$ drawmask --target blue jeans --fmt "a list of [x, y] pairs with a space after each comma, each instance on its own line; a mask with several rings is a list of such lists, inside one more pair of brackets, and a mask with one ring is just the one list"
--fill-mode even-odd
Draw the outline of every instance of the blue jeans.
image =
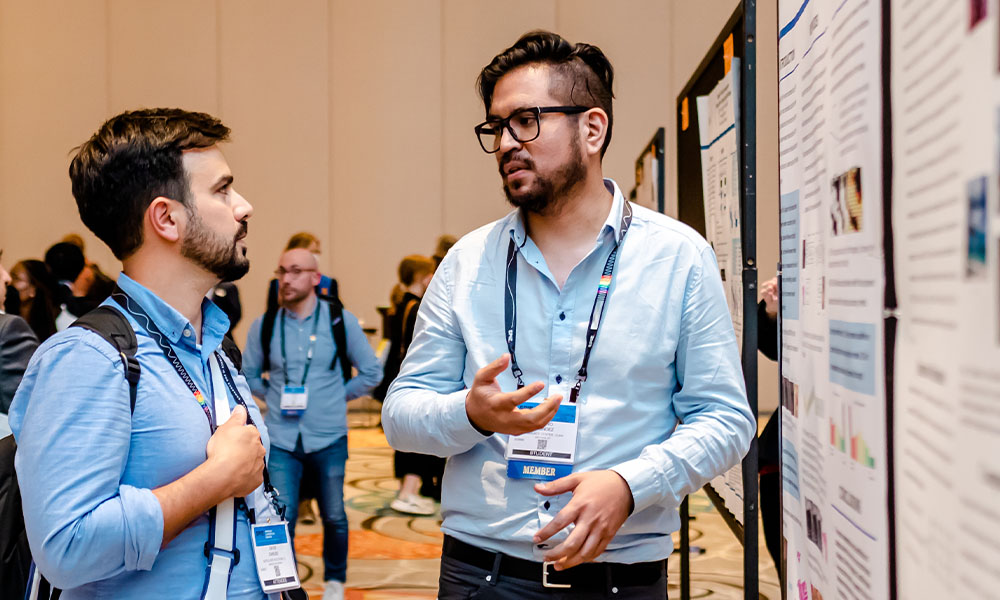
[[309, 465], [319, 476], [319, 504], [323, 527], [324, 580], [346, 581], [348, 542], [348, 523], [343, 500], [343, 489], [346, 459], [348, 455], [346, 434], [326, 448], [310, 453], [305, 453], [299, 436], [295, 450], [290, 452], [271, 445], [268, 468], [272, 484], [279, 492], [279, 502], [285, 506], [290, 534], [294, 540], [298, 509], [300, 484], [304, 466]]

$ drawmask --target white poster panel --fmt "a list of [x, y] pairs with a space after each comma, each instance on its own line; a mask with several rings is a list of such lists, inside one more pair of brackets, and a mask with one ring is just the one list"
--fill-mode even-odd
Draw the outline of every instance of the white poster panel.
[[783, 517], [788, 597], [800, 600], [850, 598], [878, 600], [888, 597], [888, 534], [883, 312], [882, 180], [881, 4], [871, 0], [782, 0], [779, 4], [780, 227], [782, 270], [782, 405]]
[[[739, 112], [740, 58], [733, 58], [730, 70], [708, 95], [696, 97], [696, 104], [701, 152], [703, 195], [707, 239], [715, 251], [730, 313], [740, 348], [742, 348], [743, 314], [742, 248], [740, 230], [740, 211]], [[738, 464], [725, 473], [713, 479], [710, 484], [739, 523], [744, 523], [742, 465]]]
[[984, 0], [928, 0], [919, 3], [892, 1], [893, 186], [894, 262], [899, 309], [894, 408], [896, 542], [898, 597], [918, 600], [936, 598], [994, 598], [1000, 589], [1000, 347], [1000, 204], [997, 199], [1000, 119], [1000, 60], [998, 4]]

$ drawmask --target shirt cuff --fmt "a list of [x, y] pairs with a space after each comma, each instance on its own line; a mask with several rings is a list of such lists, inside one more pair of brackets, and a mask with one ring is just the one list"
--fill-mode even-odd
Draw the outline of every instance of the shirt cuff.
[[444, 412], [447, 416], [448, 430], [453, 432], [455, 441], [461, 445], [470, 447], [489, 437], [492, 433], [481, 430], [472, 424], [466, 409], [466, 399], [470, 390], [465, 389], [443, 396]]
[[161, 504], [151, 490], [122, 484], [119, 489], [126, 535], [125, 559], [124, 566], [127, 571], [147, 571], [151, 569], [157, 556], [162, 542], [164, 524]]
[[649, 507], [661, 503], [664, 498], [672, 496], [672, 493], [666, 493], [673, 469], [673, 465], [663, 465], [655, 464], [647, 458], [640, 457], [612, 467], [611, 470], [619, 474], [627, 483], [632, 494], [634, 504], [633, 515]]

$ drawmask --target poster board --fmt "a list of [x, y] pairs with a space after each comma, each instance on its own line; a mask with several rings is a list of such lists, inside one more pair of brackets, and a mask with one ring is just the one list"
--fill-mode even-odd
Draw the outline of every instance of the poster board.
[[[735, 265], [726, 262], [730, 270], [739, 271], [742, 302], [730, 307], [732, 312], [743, 311], [741, 349], [743, 371], [751, 410], [757, 415], [756, 230], [756, 43], [756, 4], [754, 0], [745, 0], [735, 10], [676, 100], [676, 124], [678, 184], [678, 219], [706, 236], [706, 196], [697, 97], [710, 95], [731, 70], [737, 70], [739, 115], [734, 124], [740, 142], [735, 174], [739, 202], [738, 206], [739, 256]], [[743, 527], [742, 522], [757, 523], [757, 441], [755, 437], [741, 465], [705, 487], [707, 494], [744, 547], [744, 570], [743, 593], [745, 598], [758, 598], [758, 543], [757, 526]], [[682, 505], [681, 598], [689, 598], [686, 555], [687, 527], [686, 510]]]
[[780, 0], [778, 7], [779, 182], [781, 275], [781, 404], [782, 536], [785, 596], [802, 600], [849, 598], [879, 599], [891, 597], [890, 473], [888, 427], [891, 405], [886, 318], [886, 231], [885, 210], [891, 199], [886, 187], [887, 134], [885, 129], [883, 3], [860, 0]]

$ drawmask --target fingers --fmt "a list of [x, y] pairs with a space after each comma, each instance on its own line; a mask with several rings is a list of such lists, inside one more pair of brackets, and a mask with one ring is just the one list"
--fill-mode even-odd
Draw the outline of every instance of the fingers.
[[512, 416], [515, 420], [512, 426], [516, 435], [538, 430], [544, 427], [550, 422], [557, 412], [561, 403], [562, 395], [557, 394], [547, 398], [540, 404], [534, 408], [514, 411]]
[[529, 400], [544, 389], [544, 384], [541, 382], [534, 382], [516, 391], [504, 393], [500, 397], [507, 406], [502, 407], [507, 410], [514, 410], [521, 404]]
[[[597, 530], [591, 530], [585, 541], [577, 551], [573, 552], [568, 548], [563, 552], [563, 556], [557, 558], [556, 569], [561, 570], [568, 569], [582, 563], [591, 562], [601, 555], [612, 538], [613, 537], [600, 534]], [[573, 533], [576, 534], [577, 528]]]
[[489, 385], [493, 383], [498, 375], [504, 371], [508, 367], [510, 359], [510, 355], [505, 353], [489, 364], [478, 370], [475, 376], [473, 386], [482, 385]]
[[581, 509], [577, 505], [569, 504], [560, 511], [545, 527], [540, 530], [532, 537], [535, 544], [539, 544], [577, 520], [579, 514]]
[[536, 492], [546, 496], [553, 496], [572, 491], [580, 484], [580, 474], [572, 474], [553, 481], [536, 484], [534, 488]]
[[567, 564], [569, 559], [578, 556], [580, 550], [587, 538], [590, 531], [589, 525], [585, 523], [578, 523], [573, 530], [564, 541], [545, 554], [544, 559], [547, 561], [554, 561], [556, 570], [562, 570], [579, 563]]
[[222, 425], [224, 426], [231, 423], [235, 426], [241, 426], [246, 424], [247, 416], [246, 410], [241, 405], [237, 405], [231, 413], [230, 418]]

